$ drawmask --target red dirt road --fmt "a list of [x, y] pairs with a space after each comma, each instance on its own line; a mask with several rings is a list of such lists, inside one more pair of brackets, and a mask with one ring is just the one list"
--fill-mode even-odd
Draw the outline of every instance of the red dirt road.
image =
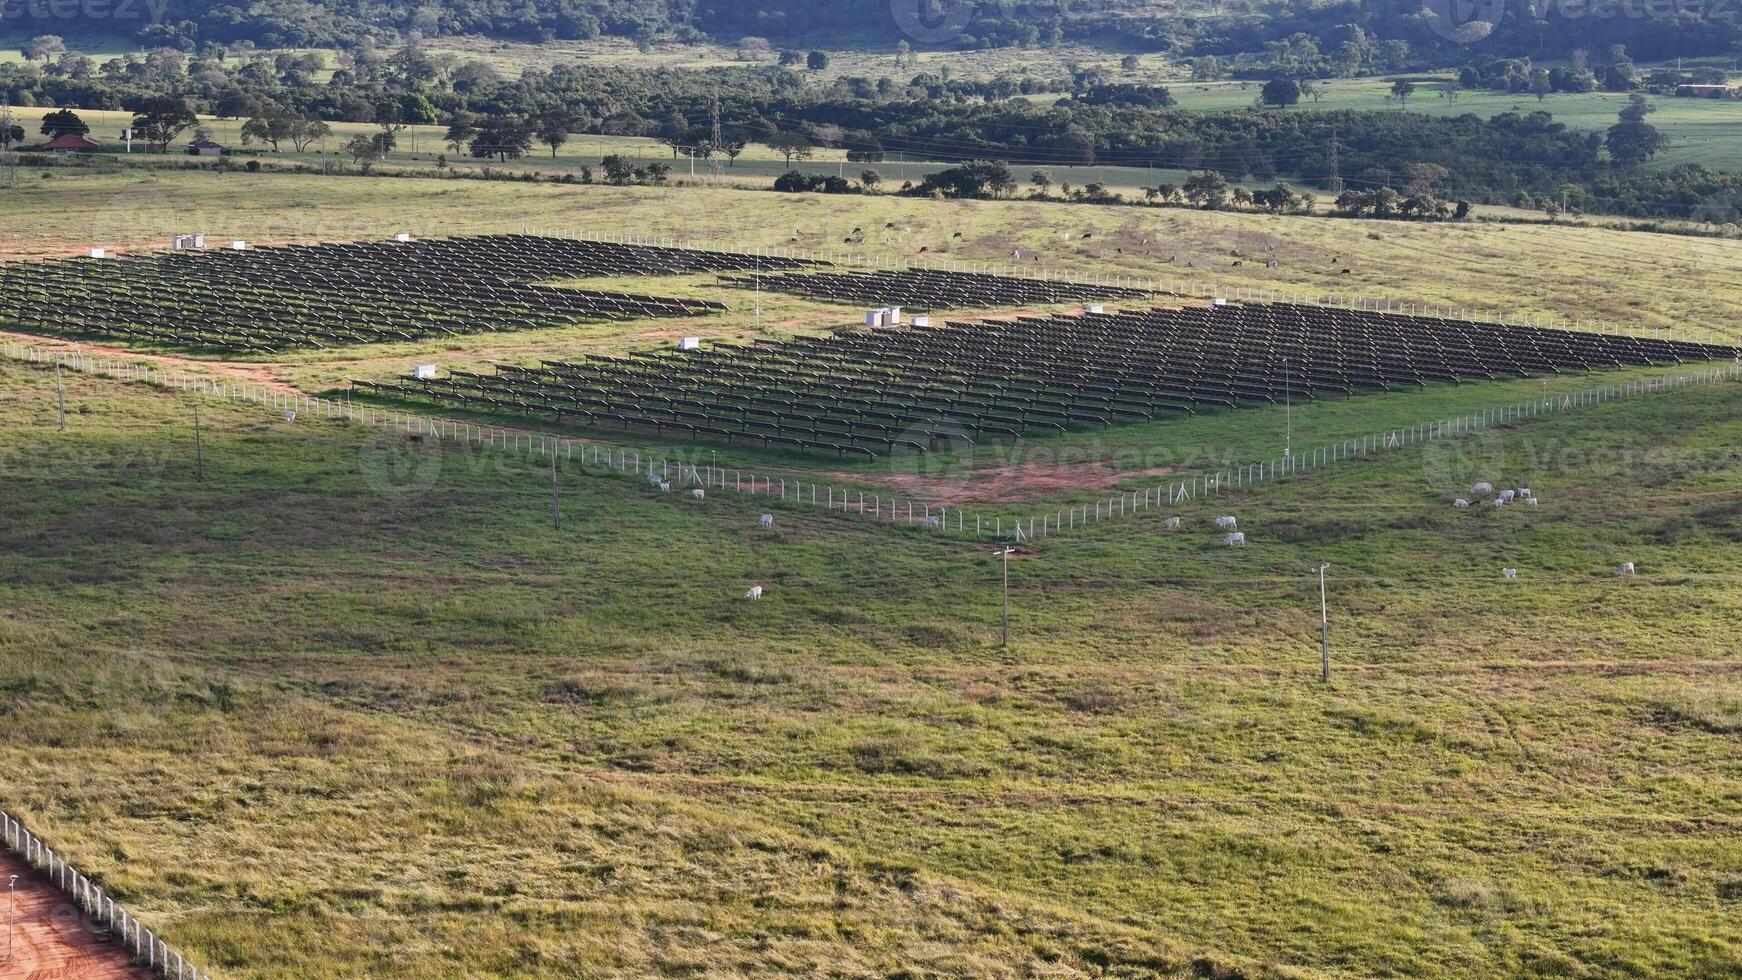
[[[36, 872], [28, 869], [15, 855], [0, 853], [0, 978], [7, 980], [151, 980], [152, 972], [132, 965], [130, 955], [116, 942], [102, 938], [77, 908]], [[7, 897], [3, 889], [11, 875], [18, 875], [10, 929], [6, 929]], [[9, 931], [11, 958], [7, 959]]]

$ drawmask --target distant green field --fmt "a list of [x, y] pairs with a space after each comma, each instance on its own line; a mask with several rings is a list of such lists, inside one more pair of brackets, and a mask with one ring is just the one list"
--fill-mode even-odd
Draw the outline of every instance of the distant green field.
[[[1521, 114], [1537, 111], [1550, 112], [1556, 120], [1576, 129], [1601, 130], [1613, 125], [1629, 96], [1618, 93], [1552, 94], [1540, 102], [1534, 96], [1459, 89], [1454, 100], [1446, 98], [1433, 86], [1425, 83], [1403, 104], [1390, 97], [1391, 79], [1369, 79], [1337, 79], [1319, 83], [1321, 98], [1305, 100], [1296, 111], [1338, 109], [1411, 111], [1450, 117], [1467, 113], [1488, 117], [1512, 110]], [[1651, 166], [1664, 167], [1694, 162], [1717, 170], [1742, 168], [1742, 101], [1653, 96], [1657, 111], [1647, 119], [1670, 139], [1670, 146], [1651, 161]], [[1219, 110], [1251, 107], [1259, 91], [1260, 83], [1177, 81], [1169, 86], [1182, 107], [1197, 110]]]

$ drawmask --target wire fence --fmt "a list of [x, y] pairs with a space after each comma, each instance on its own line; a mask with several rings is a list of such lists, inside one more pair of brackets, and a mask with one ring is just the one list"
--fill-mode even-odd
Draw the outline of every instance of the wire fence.
[[110, 897], [103, 888], [78, 871], [9, 813], [0, 810], [0, 836], [8, 849], [19, 856], [30, 867], [38, 869], [87, 916], [91, 925], [100, 930], [106, 930], [131, 952], [136, 962], [144, 965], [168, 980], [212, 980], [211, 975], [194, 966], [187, 958]]
[[1227, 465], [1216, 470], [1047, 511], [989, 513], [969, 506], [942, 504], [806, 479], [801, 475], [764, 473], [646, 453], [637, 449], [513, 428], [414, 414], [224, 379], [196, 377], [157, 364], [91, 357], [77, 350], [43, 349], [7, 342], [0, 345], [0, 355], [31, 363], [57, 364], [77, 371], [194, 394], [268, 406], [295, 415], [356, 423], [419, 438], [430, 438], [566, 462], [644, 480], [656, 492], [731, 492], [798, 507], [812, 507], [892, 525], [994, 540], [1036, 540], [1119, 519], [1206, 502], [1226, 493], [1320, 470], [1338, 463], [1440, 440], [1461, 438], [1496, 426], [1667, 391], [1742, 379], [1742, 360], [1500, 405], [1459, 416], [1383, 430], [1261, 460]]

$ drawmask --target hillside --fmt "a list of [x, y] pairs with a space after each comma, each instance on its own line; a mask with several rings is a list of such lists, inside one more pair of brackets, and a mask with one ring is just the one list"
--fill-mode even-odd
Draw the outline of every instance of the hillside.
[[358, 0], [270, 0], [250, 6], [246, 17], [221, 0], [190, 0], [175, 6], [173, 19], [148, 4], [124, 5], [126, 12], [69, 18], [62, 12], [25, 4], [7, 23], [12, 30], [65, 34], [93, 30], [124, 33], [146, 43], [191, 47], [202, 42], [248, 41], [265, 47], [346, 45], [368, 36], [386, 43], [412, 32], [428, 38], [472, 34], [527, 42], [612, 36], [734, 42], [742, 36], [763, 37], [781, 44], [887, 49], [902, 41], [921, 47], [972, 48], [1082, 43], [1117, 50], [1226, 55], [1261, 51], [1269, 43], [1304, 34], [1334, 56], [1361, 62], [1366, 46], [1390, 45], [1386, 55], [1398, 67], [1440, 66], [1464, 50], [1537, 59], [1564, 58], [1577, 48], [1600, 53], [1615, 44], [1625, 44], [1634, 58], [1647, 60], [1729, 55], [1741, 29], [1721, 5], [1679, 6], [1672, 16], [1652, 7], [1623, 16], [1555, 5], [1499, 5], [1498, 23], [1481, 22], [1464, 10], [1442, 14], [1411, 0], [1257, 3], [1247, 0], [1179, 5], [1148, 0], [1095, 0], [1014, 4], [977, 0], [931, 6], [908, 0], [888, 6], [831, 2], [708, 0], [699, 4], [672, 0], [536, 0], [524, 4], [493, 0], [439, 0], [414, 6], [369, 4]]

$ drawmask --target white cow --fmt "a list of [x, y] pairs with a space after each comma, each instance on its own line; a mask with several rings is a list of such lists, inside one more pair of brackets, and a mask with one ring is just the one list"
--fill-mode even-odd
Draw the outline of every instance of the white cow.
[[1538, 506], [1539, 502], [1538, 498], [1533, 496], [1524, 498], [1526, 505], [1532, 507]]
[[660, 491], [665, 492], [670, 492], [671, 486], [669, 482], [661, 481], [657, 484]]
[[1508, 567], [1502, 569], [1503, 577], [1507, 580], [1516, 580], [1518, 572], [1516, 568]]
[[759, 521], [759, 527], [764, 528], [768, 528], [772, 527], [773, 521], [773, 514], [761, 514]]
[[1229, 546], [1244, 546], [1246, 542], [1244, 533], [1240, 532], [1233, 532], [1224, 535], [1224, 545]]
[[1170, 530], [1179, 530], [1182, 524], [1182, 518], [1175, 516], [1167, 518], [1164, 522], [1164, 528]]
[[1468, 500], [1463, 498], [1456, 498], [1453, 503], [1454, 508], [1463, 509], [1467, 508], [1471, 505]]
[[1635, 575], [1636, 571], [1634, 563], [1630, 561], [1625, 562], [1618, 566], [1616, 573], [1617, 577]]
[[692, 494], [695, 499], [700, 500], [705, 499], [705, 491], [701, 488], [692, 489]]
[[1508, 489], [1500, 492], [1498, 499], [1509, 502], [1517, 498], [1515, 491]]
[[1233, 516], [1222, 516], [1215, 519], [1215, 525], [1220, 529], [1227, 531], [1231, 531], [1237, 527], [1237, 519]]
[[754, 600], [758, 600], [762, 597], [763, 591], [763, 587], [759, 585], [750, 588], [744, 595], [744, 599]]
[[1493, 492], [1493, 487], [1491, 483], [1485, 482], [1476, 482], [1472, 488], [1472, 496], [1481, 497]]
[[1492, 506], [1497, 508], [1502, 507], [1506, 504], [1506, 500], [1501, 497], [1495, 497], [1492, 501]]

